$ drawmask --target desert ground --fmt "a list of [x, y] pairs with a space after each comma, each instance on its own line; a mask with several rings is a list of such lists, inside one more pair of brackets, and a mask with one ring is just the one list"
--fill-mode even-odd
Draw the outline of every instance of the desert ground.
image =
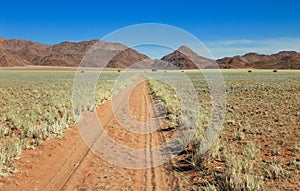
[[[0, 190], [133, 190], [300, 190], [300, 70], [221, 69], [226, 99], [224, 119], [218, 136], [206, 152], [201, 153], [199, 148], [210, 123], [212, 93], [206, 77], [198, 70], [170, 71], [129, 71], [128, 79], [123, 79], [117, 83], [118, 76], [127, 72], [114, 70], [102, 72], [95, 87], [95, 99], [92, 105], [76, 105], [72, 99], [73, 85], [76, 72], [73, 68], [45, 68], [0, 69], [0, 161]], [[110, 162], [99, 156], [102, 148], [106, 148], [111, 145], [101, 145], [102, 134], [97, 135], [97, 120], [87, 120], [88, 134], [95, 139], [91, 149], [82, 137], [82, 130], [79, 126], [81, 118], [96, 114], [106, 134], [116, 142], [127, 147], [148, 150], [142, 156], [154, 163], [157, 159], [153, 148], [167, 142], [186, 124], [180, 116], [184, 113], [180, 104], [191, 98], [178, 96], [173, 87], [157, 79], [164, 78], [172, 84], [175, 80], [179, 87], [184, 87], [186, 82], [177, 77], [185, 75], [192, 83], [199, 101], [193, 105], [198, 107], [196, 132], [189, 140], [184, 149], [170, 160], [160, 165], [147, 166], [145, 161], [145, 168], [137, 169], [128, 168]], [[147, 125], [140, 125], [140, 129], [148, 132], [144, 134], [134, 133], [125, 128], [116, 118], [116, 112], [123, 116], [124, 122], [129, 124], [133, 119], [143, 124], [158, 115], [163, 116], [161, 124], [152, 133]], [[127, 98], [131, 119], [121, 106]], [[114, 151], [111, 156], [127, 156], [128, 153]], [[95, 72], [91, 69], [83, 72], [78, 75], [88, 75]], [[205, 70], [214, 74], [215, 70]], [[118, 108], [113, 108], [113, 100]], [[154, 111], [150, 108], [154, 105]]]

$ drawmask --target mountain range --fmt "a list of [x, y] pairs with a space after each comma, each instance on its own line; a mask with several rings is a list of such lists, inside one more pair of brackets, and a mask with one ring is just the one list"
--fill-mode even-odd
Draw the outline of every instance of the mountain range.
[[[75, 67], [79, 66], [81, 62], [84, 62], [84, 66], [91, 67], [97, 67], [104, 64], [108, 67], [113, 68], [126, 68], [135, 63], [146, 60], [151, 60], [149, 57], [119, 43], [113, 43], [95, 40], [76, 42], [64, 42], [53, 45], [47, 45], [35, 42], [25, 40], [15, 39], [8, 40], [0, 37], [0, 67], [9, 67], [35, 65], [38, 66], [60, 66]], [[283, 51], [276, 54], [268, 55], [253, 53], [248, 53], [241, 56], [227, 57], [215, 60], [213, 60], [200, 56], [186, 46], [181, 46], [180, 48], [158, 60], [151, 62], [157, 66], [168, 63], [179, 69], [215, 68], [221, 68], [226, 69], [232, 68], [236, 69], [240, 68], [255, 69], [300, 69], [300, 53], [293, 51]], [[94, 55], [92, 54], [98, 55], [92, 60], [84, 60], [86, 54]], [[98, 61], [102, 59], [102, 63]], [[95, 49], [93, 53], [93, 48]]]

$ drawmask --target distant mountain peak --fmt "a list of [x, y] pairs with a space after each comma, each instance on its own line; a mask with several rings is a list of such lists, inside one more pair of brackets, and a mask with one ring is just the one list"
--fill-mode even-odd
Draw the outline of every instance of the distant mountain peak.
[[189, 47], [185, 45], [181, 45], [177, 50], [185, 50], [192, 51]]
[[188, 47], [184, 45], [183, 45], [178, 48], [178, 49], [171, 53], [163, 57], [161, 60], [172, 63], [174, 65], [179, 69], [194, 69], [205, 68], [210, 65], [212, 65], [214, 61], [205, 57], [201, 56], [198, 55], [198, 54]]

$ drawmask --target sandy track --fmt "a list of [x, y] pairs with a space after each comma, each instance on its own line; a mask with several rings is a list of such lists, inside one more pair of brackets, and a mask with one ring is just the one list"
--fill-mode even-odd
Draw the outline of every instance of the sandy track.
[[61, 185], [61, 183], [74, 169], [79, 160], [83, 157], [84, 153], [88, 151], [87, 147], [82, 140], [76, 128], [73, 128], [66, 131], [64, 137], [45, 141], [40, 146], [33, 150], [29, 150], [23, 151], [21, 158], [15, 162], [18, 172], [10, 176], [2, 178], [0, 180], [1, 183], [0, 190], [10, 191], [11, 190], [22, 190], [27, 191], [38, 190], [57, 190]]
[[[87, 156], [63, 188], [63, 190], [180, 190], [179, 181], [174, 172], [167, 170], [166, 168], [169, 164], [147, 169], [128, 169], [111, 164], [96, 156], [93, 152], [89, 152]], [[108, 135], [120, 143], [133, 148], [148, 148], [144, 153], [147, 159], [154, 160], [154, 156], [151, 150], [154, 147], [162, 143], [167, 135], [159, 131], [143, 135], [130, 132], [123, 128], [114, 117], [114, 113], [112, 109], [111, 102], [107, 102], [99, 107], [97, 110], [98, 115], [102, 124], [106, 124], [104, 128]], [[149, 95], [149, 91], [146, 82], [141, 82], [131, 93], [129, 100], [129, 104], [130, 112], [134, 119], [143, 122], [149, 120], [150, 116], [150, 112], [149, 107], [152, 100]], [[127, 114], [120, 106], [119, 110]], [[116, 100], [124, 100], [124, 96], [123, 98], [119, 98]], [[146, 125], [140, 128], [148, 128]], [[124, 123], [131, 122], [125, 120]], [[118, 114], [122, 117], [122, 113]]]
[[[1, 180], [3, 190], [183, 190], [181, 180], [174, 171], [168, 169], [169, 163], [152, 168], [142, 169], [127, 169], [110, 163], [104, 160], [89, 150], [80, 137], [78, 130], [74, 128], [67, 131], [64, 138], [44, 142], [41, 147], [34, 150], [25, 151], [22, 158], [15, 163], [20, 170], [20, 172]], [[168, 132], [157, 131], [146, 134], [139, 134], [133, 133], [123, 128], [115, 117], [111, 101], [107, 101], [95, 110], [107, 134], [113, 139], [119, 143], [134, 148], [149, 148], [143, 153], [151, 162], [155, 162], [157, 156], [153, 154], [152, 148], [161, 144], [172, 134]], [[129, 99], [129, 106], [131, 115], [138, 121], [145, 122], [151, 118], [150, 102], [152, 102], [146, 82], [144, 81], [135, 87], [131, 93]], [[90, 121], [89, 127], [96, 126], [97, 121]], [[141, 126], [141, 128], [145, 128], [148, 133], [151, 129], [147, 126]], [[128, 113], [124, 113], [124, 117], [125, 123]], [[94, 130], [91, 127], [87, 133], [91, 133]], [[97, 138], [89, 141], [97, 143]], [[122, 99], [118, 104], [122, 104]], [[128, 123], [131, 123], [129, 118]], [[104, 147], [107, 145], [100, 145]]]

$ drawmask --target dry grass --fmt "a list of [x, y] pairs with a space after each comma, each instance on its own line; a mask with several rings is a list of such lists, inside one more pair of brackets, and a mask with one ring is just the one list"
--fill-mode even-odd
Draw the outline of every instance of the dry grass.
[[[70, 126], [75, 125], [75, 121], [80, 120], [79, 116], [82, 110], [91, 110], [98, 104], [111, 97], [114, 81], [118, 74], [117, 72], [105, 72], [103, 76], [98, 81], [95, 92], [95, 99], [87, 103], [83, 102], [79, 105], [74, 104], [75, 108], [77, 106], [78, 115], [73, 116], [72, 97], [73, 84], [75, 72], [57, 71], [41, 71], [37, 72], [33, 71], [11, 71], [0, 71], [0, 161], [0, 172], [3, 176], [12, 169], [12, 160], [18, 157], [23, 149], [30, 149], [36, 147], [47, 138], [63, 136], [63, 132]], [[117, 90], [124, 88], [131, 79], [123, 81], [116, 86]], [[86, 72], [82, 75], [88, 75], [90, 72]]]
[[[285, 190], [297, 190], [300, 172], [299, 167], [300, 156], [299, 152], [300, 133], [299, 129], [300, 123], [300, 71], [283, 71], [279, 73], [273, 73], [272, 70], [260, 70], [250, 74], [246, 72], [237, 70], [225, 70], [223, 72], [227, 95], [227, 106], [224, 126], [220, 137], [210, 149], [206, 153], [202, 154], [199, 150], [204, 132], [207, 128], [207, 123], [210, 119], [209, 115], [210, 107], [209, 89], [203, 77], [200, 73], [194, 72], [184, 72], [193, 82], [198, 94], [201, 111], [199, 115], [199, 125], [196, 133], [189, 145], [187, 160], [195, 168], [197, 173], [186, 172], [186, 176], [190, 176], [196, 190]], [[150, 82], [150, 86], [159, 99], [163, 100], [168, 107], [168, 111], [176, 117], [179, 113], [175, 97], [174, 92], [170, 91], [169, 87], [160, 82]], [[181, 120], [170, 118], [176, 121], [180, 125]], [[175, 75], [173, 74], [165, 73], [161, 75]]]

